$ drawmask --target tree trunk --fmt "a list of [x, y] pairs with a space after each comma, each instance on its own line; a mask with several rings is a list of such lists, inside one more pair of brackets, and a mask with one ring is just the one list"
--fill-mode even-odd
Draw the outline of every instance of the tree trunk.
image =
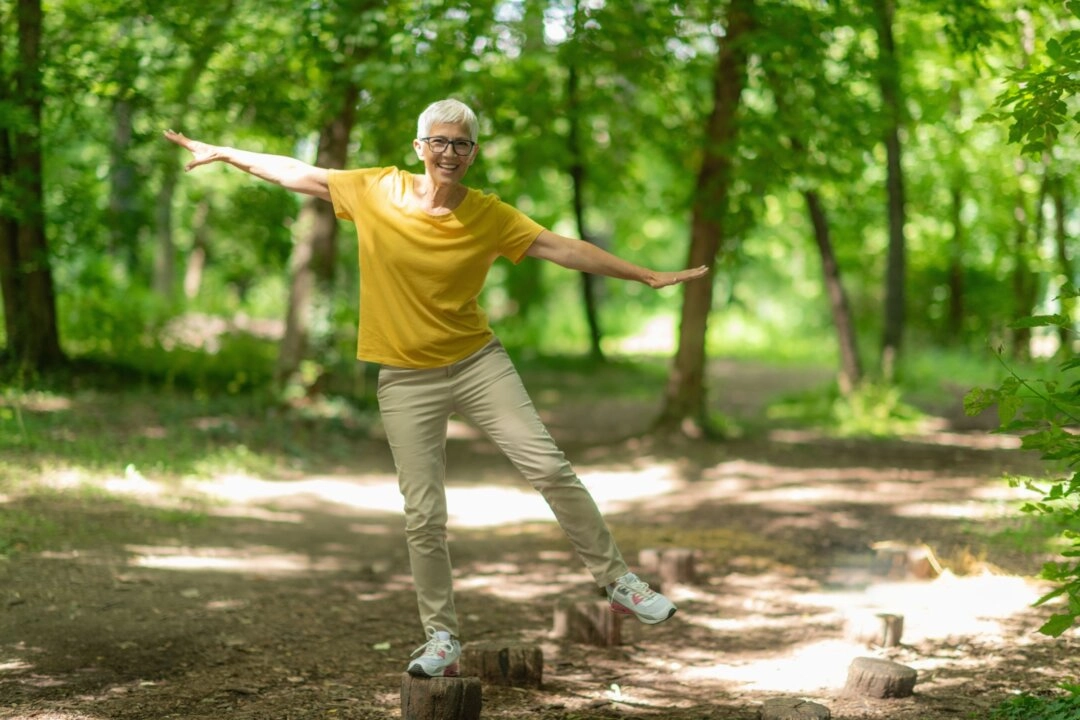
[[833, 250], [827, 218], [819, 196], [814, 190], [807, 190], [804, 194], [814, 230], [814, 237], [821, 257], [824, 283], [837, 336], [840, 358], [840, 373], [838, 381], [841, 392], [847, 396], [862, 381], [862, 367], [859, 355], [852, 313], [841, 279], [839, 267]]
[[132, 159], [135, 108], [132, 101], [139, 69], [140, 55], [132, 39], [134, 19], [128, 18], [121, 23], [112, 39], [116, 45], [123, 48], [119, 55], [117, 74], [117, 91], [113, 99], [112, 114], [114, 124], [110, 152], [108, 229], [110, 250], [123, 258], [130, 273], [138, 272], [138, 237], [144, 222], [144, 216], [139, 206], [137, 186], [139, 173]]
[[[174, 293], [176, 258], [176, 251], [173, 233], [172, 211], [173, 199], [178, 182], [181, 165], [177, 160], [180, 149], [169, 142], [163, 148], [161, 158], [161, 182], [156, 200], [155, 223], [156, 251], [154, 264], [153, 287], [156, 293], [167, 299], [172, 299]], [[175, 96], [177, 107], [171, 127], [183, 130], [192, 94], [222, 39], [235, 5], [235, 0], [228, 0], [219, 7], [215, 16], [209, 19], [207, 28], [199, 36], [201, 44], [191, 49], [191, 60], [182, 73]]]
[[725, 33], [721, 40], [713, 82], [714, 103], [703, 138], [703, 156], [697, 179], [691, 217], [691, 243], [688, 266], [708, 265], [710, 270], [702, 280], [684, 285], [678, 347], [667, 385], [661, 412], [655, 424], [655, 431], [662, 433], [681, 431], [692, 436], [713, 433], [708, 421], [705, 398], [705, 343], [708, 319], [713, 299], [713, 264], [724, 242], [724, 223], [730, 193], [732, 158], [737, 133], [736, 118], [740, 97], [746, 81], [747, 63], [746, 38], [752, 26], [753, 0], [731, 0]]
[[952, 240], [949, 255], [948, 278], [949, 298], [946, 333], [948, 342], [954, 342], [963, 337], [963, 326], [965, 313], [964, 300], [965, 287], [963, 258], [966, 238], [964, 232], [962, 214], [963, 196], [960, 182], [958, 178], [953, 181], [951, 192], [951, 216], [953, 228]]
[[[831, 242], [831, 236], [827, 216], [819, 194], [816, 190], [810, 189], [803, 192], [822, 265], [823, 283], [829, 302], [834, 327], [836, 331], [840, 358], [838, 385], [842, 394], [849, 395], [862, 379], [862, 368], [851, 309], [840, 275], [840, 271]], [[768, 67], [765, 71], [777, 105], [777, 114], [782, 117], [791, 117], [790, 104], [785, 98], [783, 82], [778, 73]], [[793, 154], [806, 157], [807, 152], [805, 143], [801, 137], [793, 135], [789, 138]], [[787, 121], [791, 127], [798, 127], [798, 119], [792, 118]]]
[[[1020, 179], [1028, 172], [1027, 163], [1022, 159], [1017, 159], [1016, 166], [1018, 184], [1013, 211], [1015, 223], [1014, 231], [1012, 284], [1014, 308], [1014, 316], [1019, 317], [1032, 314], [1037, 294], [1037, 276], [1033, 266], [1041, 236], [1041, 219], [1043, 198], [1046, 190], [1046, 180], [1045, 175], [1032, 215], [1027, 204], [1028, 200]], [[1012, 358], [1020, 360], [1030, 357], [1032, 333], [1031, 327], [1017, 327], [1012, 333]]]
[[[1061, 175], [1057, 175], [1052, 183], [1050, 191], [1055, 217], [1055, 225], [1054, 234], [1057, 260], [1059, 272], [1066, 282], [1074, 286], [1072, 259], [1069, 252], [1067, 240], [1065, 189], [1064, 179]], [[1069, 327], [1063, 326], [1059, 328], [1060, 351], [1066, 357], [1072, 353], [1073, 333], [1074, 324]], [[1072, 317], [1072, 312], [1076, 304], [1075, 299], [1069, 298], [1061, 300], [1061, 312], [1068, 317]]]
[[61, 364], [64, 360], [57, 328], [54, 289], [45, 226], [42, 170], [41, 125], [43, 98], [41, 59], [42, 8], [40, 0], [19, 0], [16, 8], [18, 33], [18, 61], [14, 74], [14, 102], [23, 118], [13, 126], [4, 127], [4, 138], [9, 144], [0, 158], [11, 194], [10, 203], [0, 203], [0, 226], [0, 280], [4, 286], [5, 316], [8, 329], [8, 350], [12, 360], [21, 367], [36, 371]]
[[905, 325], [906, 252], [904, 235], [905, 221], [905, 197], [901, 155], [900, 130], [902, 119], [902, 103], [899, 78], [900, 74], [893, 35], [893, 21], [895, 10], [895, 0], [875, 0], [879, 26], [878, 30], [880, 53], [879, 80], [885, 118], [885, 143], [887, 159], [888, 246], [885, 285], [885, 301], [881, 364], [883, 380], [890, 383], [895, 379]]
[[184, 278], [183, 288], [185, 296], [189, 301], [198, 295], [207, 259], [208, 249], [208, 219], [210, 207], [209, 199], [203, 198], [196, 207], [193, 220], [193, 246], [188, 258]]
[[[331, 204], [319, 198], [309, 197], [304, 202], [296, 224], [297, 230], [290, 262], [290, 293], [284, 334], [279, 351], [276, 373], [279, 382], [284, 382], [296, 372], [308, 349], [311, 323], [318, 287], [327, 288], [333, 283], [336, 258], [337, 221]], [[326, 168], [343, 168], [347, 157], [349, 136], [355, 119], [355, 107], [359, 91], [358, 85], [351, 83], [346, 87], [340, 112], [328, 121], [321, 132], [315, 165]]]
[[[568, 137], [569, 172], [572, 182], [573, 209], [579, 236], [583, 241], [594, 242], [586, 228], [584, 217], [584, 188], [586, 180], [586, 172], [580, 135], [581, 126], [578, 66], [578, 52], [570, 55], [567, 65], [567, 100], [569, 128]], [[590, 357], [603, 362], [604, 356], [601, 345], [602, 333], [599, 322], [596, 295], [599, 278], [589, 273], [581, 273], [582, 293], [590, 341]], [[573, 11], [574, 49], [578, 47], [582, 30], [579, 3], [575, 1]]]
[[[578, 74], [575, 61], [571, 60], [568, 67], [567, 85], [569, 126], [568, 147], [570, 161], [569, 172], [572, 182], [573, 208], [579, 237], [586, 242], [593, 242], [585, 226], [584, 213], [584, 189], [586, 174], [581, 145], [578, 88]], [[581, 276], [583, 299], [590, 340], [590, 357], [603, 361], [604, 357], [601, 345], [602, 335], [599, 322], [596, 298], [596, 288], [599, 278], [589, 273], [581, 272]]]
[[[1017, 183], [1013, 214], [1015, 220], [1013, 252], [1014, 263], [1012, 281], [1014, 308], [1014, 317], [1030, 314], [1032, 307], [1027, 298], [1034, 295], [1031, 287], [1035, 281], [1031, 266], [1031, 260], [1034, 253], [1028, 243], [1030, 219], [1023, 179], [1030, 171], [1025, 157], [1018, 157], [1015, 162]], [[1021, 67], [1028, 68], [1034, 49], [1035, 31], [1030, 12], [1021, 8], [1016, 14], [1020, 31]], [[1014, 359], [1027, 358], [1030, 354], [1031, 329], [1022, 327], [1013, 330], [1011, 354]], [[1041, 213], [1041, 201], [1036, 204], [1036, 219]], [[1040, 236], [1036, 233], [1034, 245], [1038, 244]]]

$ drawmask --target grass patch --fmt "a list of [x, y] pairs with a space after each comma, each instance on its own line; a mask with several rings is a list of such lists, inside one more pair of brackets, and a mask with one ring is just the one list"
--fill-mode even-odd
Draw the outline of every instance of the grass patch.
[[766, 411], [766, 418], [776, 424], [792, 425], [817, 428], [837, 437], [889, 437], [917, 432], [927, 419], [925, 414], [902, 399], [903, 392], [899, 387], [870, 384], [864, 384], [845, 397], [834, 384], [826, 387], [788, 395], [771, 404]]
[[989, 720], [1075, 720], [1080, 717], [1080, 695], [1074, 692], [1067, 695], [1047, 696], [1026, 693], [1012, 697], [991, 710]]
[[374, 417], [345, 403], [310, 403], [300, 408], [283, 405], [262, 393], [203, 397], [175, 390], [135, 388], [116, 392], [76, 391], [69, 394], [35, 391], [16, 395], [10, 392], [0, 402], [0, 474], [0, 489], [10, 482], [31, 480], [44, 474], [71, 471], [81, 474], [117, 476], [130, 466], [149, 476], [209, 476], [224, 470], [273, 477], [298, 468], [321, 468], [348, 461], [358, 437], [365, 437]]
[[108, 492], [91, 482], [64, 489], [37, 488], [0, 506], [0, 557], [19, 553], [96, 548], [144, 539], [149, 536], [172, 535], [207, 525], [211, 517], [199, 500], [187, 499], [182, 506], [160, 507]]

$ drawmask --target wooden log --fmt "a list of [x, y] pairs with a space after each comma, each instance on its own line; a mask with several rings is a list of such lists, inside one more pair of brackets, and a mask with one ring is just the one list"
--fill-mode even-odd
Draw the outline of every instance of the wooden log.
[[819, 704], [795, 698], [773, 698], [765, 701], [758, 712], [758, 720], [831, 720], [831, 711], [826, 707]]
[[482, 691], [480, 679], [473, 677], [452, 677], [418, 678], [403, 672], [401, 688], [401, 720], [479, 720], [482, 706]]
[[575, 601], [571, 599], [560, 599], [555, 606], [553, 636], [557, 638], [564, 638], [573, 642], [611, 648], [622, 644], [621, 629], [624, 616], [613, 612], [608, 601]]
[[896, 647], [900, 645], [904, 624], [904, 619], [903, 615], [888, 613], [882, 613], [877, 616], [881, 621], [881, 626], [880, 645], [883, 647]]
[[848, 617], [844, 630], [845, 639], [875, 647], [895, 647], [900, 645], [904, 626], [904, 617], [898, 614], [888, 613], [872, 613], [868, 611], [854, 613]]
[[661, 584], [665, 587], [675, 584], [693, 584], [698, 580], [695, 563], [697, 554], [695, 550], [687, 548], [673, 548], [659, 549], [652, 548], [640, 550], [639, 555], [639, 564], [643, 573], [659, 577]]
[[543, 653], [539, 646], [488, 641], [479, 643], [468, 643], [462, 650], [461, 662], [463, 674], [479, 677], [484, 683], [501, 686], [537, 688], [542, 687]]
[[943, 569], [933, 550], [927, 544], [913, 545], [889, 541], [874, 543], [871, 548], [876, 552], [871, 566], [874, 574], [898, 580], [911, 579], [932, 580], [941, 574]]
[[850, 665], [845, 690], [851, 694], [879, 698], [902, 698], [911, 696], [917, 679], [917, 670], [891, 661], [873, 658], [861, 657], [854, 660]]

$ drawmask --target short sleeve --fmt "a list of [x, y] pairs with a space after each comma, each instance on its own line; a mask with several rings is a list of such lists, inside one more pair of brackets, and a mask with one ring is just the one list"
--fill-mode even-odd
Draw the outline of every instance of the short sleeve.
[[332, 204], [337, 217], [346, 220], [355, 221], [361, 202], [378, 178], [386, 170], [381, 168], [369, 168], [354, 170], [344, 170], [330, 169], [328, 176], [328, 183]]
[[501, 233], [500, 254], [516, 264], [523, 260], [529, 248], [545, 228], [511, 205], [499, 201], [499, 211], [507, 217]]

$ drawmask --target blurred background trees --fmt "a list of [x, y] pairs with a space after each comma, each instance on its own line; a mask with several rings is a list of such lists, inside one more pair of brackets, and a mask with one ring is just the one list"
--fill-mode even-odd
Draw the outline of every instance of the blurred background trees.
[[338, 224], [326, 203], [296, 197], [222, 166], [184, 175], [182, 153], [160, 137], [170, 127], [211, 142], [297, 156], [326, 166], [417, 165], [410, 148], [417, 114], [432, 100], [452, 95], [472, 104], [482, 118], [481, 156], [468, 178], [558, 231], [584, 237], [641, 264], [667, 269], [705, 262], [713, 268], [709, 281], [658, 293], [636, 284], [584, 279], [538, 262], [495, 265], [483, 301], [506, 342], [535, 352], [591, 355], [656, 354], [674, 357], [658, 423], [670, 431], [709, 432], [707, 362], [730, 353], [835, 365], [839, 393], [903, 376], [906, 357], [942, 349], [979, 353], [989, 338], [1020, 359], [1066, 351], [1076, 334], [1007, 329], [1012, 318], [1035, 312], [1073, 312], [1056, 299], [1060, 287], [1076, 280], [1078, 3], [989, 0], [877, 0], [873, 3], [802, 0], [710, 0], [694, 3], [586, 0], [330, 0], [320, 3], [238, 0], [167, 3], [156, 0], [0, 0], [0, 263], [5, 357], [11, 366], [38, 372], [70, 358], [168, 369], [184, 349], [221, 352], [211, 328], [245, 330], [246, 371], [232, 370], [231, 387], [362, 388], [363, 368], [353, 362], [358, 273], [351, 226]]

